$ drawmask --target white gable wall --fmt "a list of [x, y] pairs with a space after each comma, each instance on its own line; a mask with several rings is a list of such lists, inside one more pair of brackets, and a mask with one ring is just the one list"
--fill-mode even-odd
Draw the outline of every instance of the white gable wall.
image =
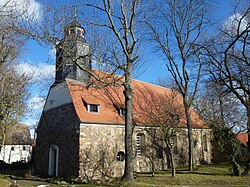
[[5, 145], [1, 147], [0, 156], [0, 160], [4, 161], [6, 163], [10, 164], [14, 162], [23, 161], [21, 162], [26, 162], [30, 161], [31, 157], [32, 147], [31, 145]]
[[66, 82], [63, 82], [63, 83], [51, 88], [48, 94], [44, 108], [44, 111], [47, 111], [54, 108], [65, 105], [66, 104], [71, 103], [72, 101], [68, 88]]

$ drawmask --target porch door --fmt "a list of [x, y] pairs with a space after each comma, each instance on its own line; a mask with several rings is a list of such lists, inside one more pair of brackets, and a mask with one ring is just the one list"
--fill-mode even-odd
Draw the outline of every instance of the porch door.
[[58, 175], [58, 161], [59, 153], [59, 149], [56, 145], [52, 145], [50, 148], [49, 157], [49, 176], [52, 177], [57, 177]]

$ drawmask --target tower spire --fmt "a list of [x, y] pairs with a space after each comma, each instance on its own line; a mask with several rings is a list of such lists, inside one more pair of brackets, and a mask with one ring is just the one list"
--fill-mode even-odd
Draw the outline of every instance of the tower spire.
[[74, 15], [74, 20], [77, 20], [77, 4], [75, 4], [74, 6], [73, 4], [74, 13], [73, 17]]
[[76, 4], [72, 6], [72, 11], [74, 7], [74, 20], [64, 27], [64, 35], [63, 39], [61, 43], [57, 44], [56, 63], [56, 71], [55, 84], [60, 83], [64, 81], [68, 78], [80, 81], [87, 84], [89, 81], [90, 76], [89, 73], [83, 71], [78, 67], [81, 66], [85, 69], [91, 70], [91, 48], [90, 44], [86, 43], [84, 36], [85, 32], [84, 28], [81, 25], [77, 20], [77, 6]]

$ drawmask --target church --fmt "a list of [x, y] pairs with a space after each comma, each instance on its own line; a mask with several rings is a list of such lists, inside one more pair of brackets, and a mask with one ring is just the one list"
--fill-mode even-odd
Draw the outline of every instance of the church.
[[[125, 153], [124, 142], [124, 118], [126, 114], [123, 91], [123, 87], [118, 85], [100, 86], [93, 76], [100, 77], [104, 79], [116, 78], [122, 81], [122, 77], [118, 75], [110, 75], [109, 73], [96, 70], [92, 70], [91, 60], [92, 46], [85, 41], [85, 30], [76, 19], [64, 27], [64, 35], [61, 43], [56, 46], [56, 71], [55, 82], [50, 88], [37, 129], [37, 133], [36, 146], [34, 158], [34, 173], [41, 176], [58, 177], [78, 177], [90, 179], [94, 179], [106, 177], [121, 177], [124, 169], [124, 157]], [[152, 172], [152, 170], [161, 170], [169, 168], [169, 158], [164, 147], [164, 142], [156, 142], [152, 134], [162, 133], [165, 125], [171, 125], [171, 132], [175, 129], [174, 137], [172, 135], [173, 145], [173, 152], [176, 165], [183, 166], [188, 164], [188, 144], [186, 122], [181, 96], [177, 92], [170, 89], [133, 79], [132, 85], [134, 92], [133, 101], [133, 145], [134, 153], [133, 158], [134, 172]], [[195, 151], [195, 160], [196, 164], [207, 163], [211, 163], [212, 157], [211, 143], [212, 133], [211, 131], [195, 111], [191, 108], [191, 116], [193, 127], [193, 131]], [[164, 119], [167, 115], [169, 119]], [[82, 67], [77, 66], [75, 62]]]

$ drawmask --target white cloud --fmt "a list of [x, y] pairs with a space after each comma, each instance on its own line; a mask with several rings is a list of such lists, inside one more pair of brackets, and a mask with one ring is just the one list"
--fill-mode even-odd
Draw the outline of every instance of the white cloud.
[[238, 28], [239, 26], [239, 31], [240, 33], [246, 29], [248, 26], [249, 28], [249, 24], [246, 18], [242, 18], [242, 15], [238, 13], [236, 13], [234, 14], [227, 19], [223, 24], [223, 28], [226, 32], [231, 34], [232, 35], [236, 35], [237, 33]]
[[29, 20], [30, 21], [39, 20], [42, 18], [42, 14], [41, 5], [35, 0], [0, 0], [0, 7], [2, 12], [10, 12], [15, 15], [18, 16], [27, 21]]
[[43, 107], [45, 103], [45, 99], [43, 97], [36, 95], [30, 99], [29, 102], [29, 108], [33, 110], [41, 110]]
[[51, 48], [49, 52], [49, 55], [51, 59], [55, 60], [56, 58], [56, 48], [54, 47], [55, 48]]
[[24, 63], [22, 63], [18, 64], [18, 71], [21, 73], [23, 73], [32, 78], [33, 81], [37, 81], [48, 80], [54, 79], [55, 73], [55, 65], [43, 63], [39, 63], [35, 65], [32, 65], [26, 62]]

